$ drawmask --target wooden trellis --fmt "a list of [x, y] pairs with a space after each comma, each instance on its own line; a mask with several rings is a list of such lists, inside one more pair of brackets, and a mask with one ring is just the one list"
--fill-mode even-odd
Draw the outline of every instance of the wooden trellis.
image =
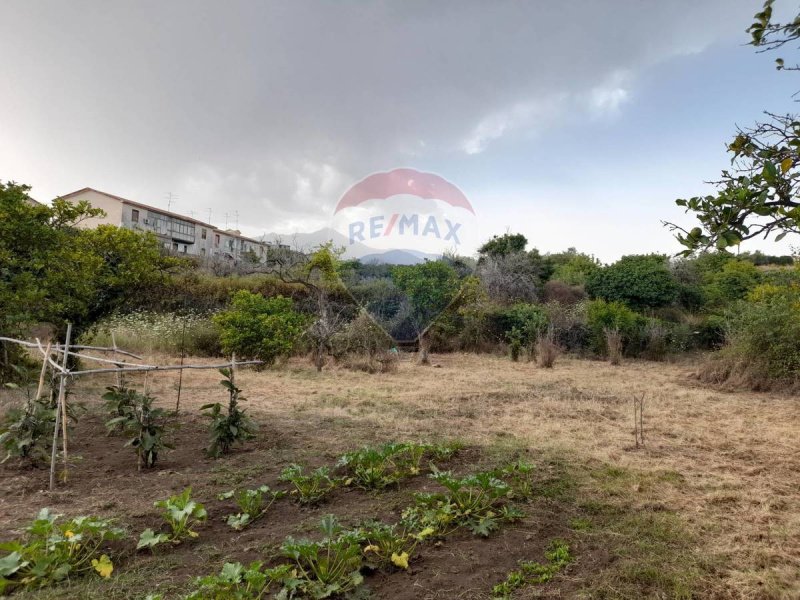
[[[121, 375], [125, 373], [142, 372], [146, 374], [155, 371], [182, 371], [186, 369], [202, 370], [228, 368], [233, 371], [238, 366], [264, 364], [261, 360], [237, 361], [234, 353], [229, 363], [211, 365], [152, 365], [143, 363], [143, 357], [118, 348], [112, 335], [112, 347], [71, 344], [72, 324], [68, 324], [64, 345], [47, 343], [46, 349], [38, 338], [33, 342], [6, 337], [0, 337], [0, 342], [11, 343], [36, 350], [42, 355], [42, 368], [38, 384], [36, 400], [40, 398], [43, 391], [45, 375], [48, 368], [52, 369], [58, 379], [58, 392], [55, 409], [55, 422], [51, 455], [49, 489], [55, 490], [58, 438], [60, 432], [62, 439], [62, 451], [64, 467], [64, 479], [66, 482], [68, 465], [67, 406], [66, 391], [68, 378], [98, 374], [115, 373], [119, 384]], [[73, 371], [68, 368], [68, 361], [70, 356], [113, 366], [109, 367], [89, 368]], [[83, 353], [78, 350], [112, 353], [112, 359], [98, 357]], [[119, 359], [118, 355], [132, 358], [140, 362], [128, 362]], [[180, 390], [176, 406], [176, 415], [179, 408]]]

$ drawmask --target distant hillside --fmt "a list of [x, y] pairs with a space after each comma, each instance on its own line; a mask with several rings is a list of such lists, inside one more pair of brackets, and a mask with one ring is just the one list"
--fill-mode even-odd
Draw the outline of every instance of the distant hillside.
[[410, 265], [418, 264], [427, 260], [437, 260], [439, 256], [411, 250], [392, 250], [381, 253], [368, 254], [360, 257], [360, 261], [365, 264], [379, 264]]

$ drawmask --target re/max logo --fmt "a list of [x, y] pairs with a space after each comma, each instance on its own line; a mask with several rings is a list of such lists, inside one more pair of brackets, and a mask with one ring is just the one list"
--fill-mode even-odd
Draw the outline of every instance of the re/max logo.
[[[462, 223], [454, 223], [445, 218], [439, 220], [433, 215], [421, 220], [419, 214], [399, 214], [395, 213], [390, 216], [387, 221], [386, 217], [382, 215], [372, 217], [365, 221], [356, 221], [349, 224], [349, 243], [362, 242], [367, 238], [372, 239], [384, 236], [388, 236], [395, 232], [399, 235], [429, 236], [459, 244], [458, 232]], [[421, 221], [425, 222], [421, 227]]]

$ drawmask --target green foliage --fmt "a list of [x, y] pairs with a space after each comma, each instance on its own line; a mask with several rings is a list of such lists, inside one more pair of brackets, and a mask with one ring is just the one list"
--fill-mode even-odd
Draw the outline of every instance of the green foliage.
[[621, 302], [636, 310], [657, 308], [673, 303], [678, 297], [678, 285], [672, 276], [666, 256], [651, 254], [653, 255], [635, 255], [625, 256], [612, 265], [599, 269], [588, 277], [586, 284], [586, 290], [590, 297], [602, 299], [611, 302]]
[[416, 548], [417, 544], [435, 533], [434, 529], [429, 527], [417, 533], [413, 533], [400, 524], [391, 525], [377, 521], [368, 521], [357, 530], [361, 543], [365, 545], [363, 551], [367, 565], [374, 569], [395, 567], [408, 570], [409, 561]]
[[458, 276], [452, 266], [443, 261], [426, 261], [416, 265], [406, 265], [396, 266], [391, 269], [391, 280], [397, 288], [407, 295], [413, 314], [412, 318], [419, 330], [423, 329], [453, 301], [460, 288]]
[[151, 468], [156, 465], [159, 455], [164, 449], [173, 448], [164, 438], [167, 426], [167, 412], [163, 409], [153, 407], [154, 397], [127, 389], [123, 391], [117, 388], [112, 392], [107, 392], [104, 396], [113, 395], [113, 400], [105, 399], [110, 403], [112, 408], [123, 411], [121, 416], [115, 416], [106, 422], [106, 428], [111, 432], [121, 429], [129, 438], [125, 446], [131, 446], [136, 452], [138, 468], [144, 467]]
[[240, 563], [225, 563], [219, 575], [213, 575], [197, 578], [195, 582], [196, 589], [187, 596], [187, 600], [260, 600], [273, 589], [273, 584], [278, 589], [285, 590], [283, 597], [287, 599], [294, 596], [288, 595], [302, 582], [297, 579], [295, 570], [289, 565], [282, 565], [271, 568], [265, 568], [262, 562], [254, 562], [246, 567]]
[[509, 347], [510, 357], [513, 362], [518, 362], [521, 353], [522, 343], [522, 332], [517, 327], [513, 327], [507, 334], [507, 336], [509, 343]]
[[606, 352], [606, 331], [615, 330], [619, 331], [625, 341], [629, 341], [637, 336], [640, 328], [644, 323], [644, 319], [625, 305], [619, 302], [607, 302], [603, 300], [595, 300], [588, 303], [587, 310], [587, 324], [591, 332], [591, 344], [594, 352], [604, 356]]
[[591, 256], [577, 252], [572, 249], [572, 252], [565, 253], [565, 260], [556, 266], [551, 277], [552, 280], [560, 281], [570, 285], [585, 285], [588, 279], [596, 273], [600, 268], [599, 261]]
[[28, 398], [23, 408], [13, 408], [8, 410], [0, 423], [0, 444], [7, 453], [2, 463], [12, 457], [27, 458], [33, 461], [46, 460], [49, 454], [48, 450], [53, 431], [55, 420], [55, 410], [46, 399], [38, 399]]
[[103, 577], [110, 577], [114, 565], [106, 554], [101, 554], [101, 549], [108, 541], [122, 539], [125, 534], [123, 530], [114, 526], [113, 521], [89, 516], [81, 516], [58, 523], [61, 515], [53, 514], [46, 508], [41, 511], [31, 525], [26, 528], [26, 538], [0, 544], [0, 553], [6, 553], [0, 560], [0, 595], [4, 596], [17, 588], [42, 588], [94, 572]]
[[518, 338], [520, 346], [527, 348], [529, 353], [533, 353], [533, 347], [537, 339], [548, 327], [549, 321], [547, 313], [540, 305], [524, 303], [516, 303], [509, 307], [504, 307], [493, 311], [489, 314], [490, 326], [513, 344], [513, 338]]
[[162, 257], [157, 237], [105, 225], [92, 229], [79, 229], [75, 226], [85, 219], [102, 215], [102, 210], [92, 208], [86, 201], [74, 204], [64, 200], [56, 200], [49, 206], [33, 203], [28, 198], [29, 186], [0, 182], [0, 306], [0, 331], [18, 334], [23, 326], [38, 322], [49, 322], [60, 326], [70, 320], [78, 332], [101, 316], [123, 306], [137, 294], [146, 294], [148, 290], [164, 281], [166, 272], [176, 267], [176, 260]]
[[296, 495], [299, 502], [303, 504], [317, 504], [328, 495], [339, 485], [340, 481], [330, 477], [330, 470], [323, 466], [305, 475], [300, 465], [292, 464], [283, 469], [279, 477], [280, 481], [290, 483], [294, 488], [290, 494]]
[[415, 493], [415, 504], [403, 512], [403, 523], [411, 530], [420, 531], [429, 527], [434, 529], [438, 535], [446, 535], [462, 527], [466, 527], [476, 535], [487, 536], [504, 522], [520, 519], [524, 515], [508, 501], [513, 490], [510, 485], [488, 472], [475, 474], [460, 478], [453, 476], [450, 472], [436, 471], [430, 477], [446, 489], [445, 493]]
[[436, 446], [427, 444], [408, 443], [389, 443], [376, 448], [366, 447], [343, 455], [338, 461], [337, 466], [346, 468], [353, 481], [358, 485], [366, 489], [381, 489], [399, 482], [407, 477], [419, 474], [422, 470], [422, 462], [425, 456], [436, 458], [449, 458], [455, 451], [452, 446]]
[[749, 261], [729, 260], [722, 266], [721, 270], [711, 276], [710, 281], [704, 288], [705, 293], [709, 304], [724, 306], [734, 301], [743, 299], [749, 291], [759, 283], [761, 279], [760, 273], [755, 265]]
[[320, 529], [325, 537], [321, 541], [295, 540], [289, 536], [281, 547], [282, 556], [293, 559], [299, 581], [296, 588], [300, 595], [315, 600], [343, 595], [354, 590], [363, 583], [363, 577], [360, 573], [362, 561], [359, 533], [343, 531], [332, 514], [322, 518]]
[[794, 382], [800, 378], [800, 299], [800, 292], [787, 290], [785, 294], [766, 295], [763, 300], [749, 303], [741, 303], [730, 312], [728, 318], [728, 340], [722, 354], [738, 359], [759, 380], [763, 381], [763, 387], [769, 387], [768, 382]]
[[191, 487], [187, 487], [182, 493], [154, 503], [155, 507], [163, 509], [162, 517], [170, 529], [169, 533], [156, 533], [151, 529], [146, 529], [140, 536], [137, 546], [137, 550], [148, 548], [152, 549], [161, 543], [170, 542], [174, 544], [179, 544], [185, 540], [197, 538], [199, 534], [191, 528], [207, 520], [207, 512], [202, 504], [191, 499]]
[[[101, 397], [103, 401], [111, 419], [115, 419], [119, 417], [124, 417], [133, 411], [140, 402], [139, 395], [137, 391], [126, 386], [122, 381], [120, 385], [110, 386], [106, 387], [106, 391]], [[123, 428], [123, 421], [117, 421], [110, 427], [115, 430]]]
[[513, 499], [526, 500], [530, 499], [533, 495], [532, 474], [534, 470], [534, 465], [519, 458], [517, 461], [510, 463], [491, 472], [492, 475], [508, 484], [511, 492], [508, 497]]
[[302, 331], [305, 320], [303, 316], [294, 310], [292, 299], [281, 296], [268, 298], [241, 289], [233, 295], [230, 307], [214, 316], [213, 320], [220, 328], [220, 339], [223, 351], [227, 354], [235, 353], [241, 358], [262, 360], [270, 364], [280, 357], [288, 355]]
[[494, 235], [492, 239], [485, 243], [478, 249], [478, 253], [483, 256], [492, 258], [503, 257], [520, 252], [524, 252], [528, 242], [527, 238], [521, 234], [513, 234], [507, 233], [500, 236]]
[[234, 384], [231, 370], [223, 368], [219, 371], [225, 378], [219, 382], [229, 393], [227, 412], [223, 412], [222, 404], [218, 403], [207, 404], [201, 407], [201, 411], [205, 411], [203, 415], [211, 419], [210, 432], [210, 442], [207, 452], [209, 456], [216, 458], [228, 452], [235, 443], [253, 439], [256, 425], [243, 410], [239, 409], [238, 402], [245, 399], [241, 394], [241, 389]]
[[493, 597], [498, 600], [510, 599], [514, 591], [526, 585], [547, 583], [562, 569], [568, 565], [573, 559], [570, 553], [569, 546], [561, 540], [554, 540], [545, 554], [548, 562], [544, 564], [528, 561], [520, 561], [520, 568], [508, 574], [506, 581], [494, 586], [492, 591]]
[[284, 496], [285, 492], [271, 490], [266, 484], [254, 489], [232, 490], [219, 495], [220, 500], [233, 498], [241, 512], [227, 516], [227, 524], [236, 530], [241, 530], [266, 514], [269, 509], [276, 500]]

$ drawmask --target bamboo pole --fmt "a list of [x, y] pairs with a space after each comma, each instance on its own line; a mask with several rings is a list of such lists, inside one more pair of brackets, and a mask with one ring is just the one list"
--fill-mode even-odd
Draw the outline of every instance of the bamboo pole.
[[[117, 346], [115, 338], [115, 332], [111, 331], [112, 344], [113, 348], [113, 358], [116, 364], [117, 354]], [[122, 373], [116, 373], [116, 382], [117, 388], [121, 388], [122, 378]]]
[[59, 375], [59, 390], [56, 407], [56, 419], [54, 429], [51, 455], [49, 488], [52, 492], [55, 487], [55, 474], [59, 429], [61, 418], [61, 407], [64, 401], [66, 389], [66, 379], [68, 375], [67, 368], [67, 364], [72, 331], [72, 324], [68, 322], [63, 354], [63, 358], [61, 367], [62, 371]]
[[[228, 362], [223, 364], [211, 365], [155, 366], [138, 366], [122, 367], [117, 369], [113, 368], [101, 368], [70, 372], [71, 377], [90, 374], [122, 372], [142, 372], [165, 371], [188, 369], [200, 370], [211, 369], [230, 368], [232, 363]], [[258, 360], [252, 360], [248, 361], [237, 361], [235, 365], [240, 366], [247, 365], [264, 364], [264, 361]]]
[[[182, 387], [183, 369], [179, 369], [179, 378], [177, 392], [176, 406], [175, 411], [175, 415], [179, 415], [180, 402]], [[181, 341], [181, 349], [180, 366], [184, 366], [185, 354], [185, 343], [186, 321], [186, 317], [184, 316]]]

